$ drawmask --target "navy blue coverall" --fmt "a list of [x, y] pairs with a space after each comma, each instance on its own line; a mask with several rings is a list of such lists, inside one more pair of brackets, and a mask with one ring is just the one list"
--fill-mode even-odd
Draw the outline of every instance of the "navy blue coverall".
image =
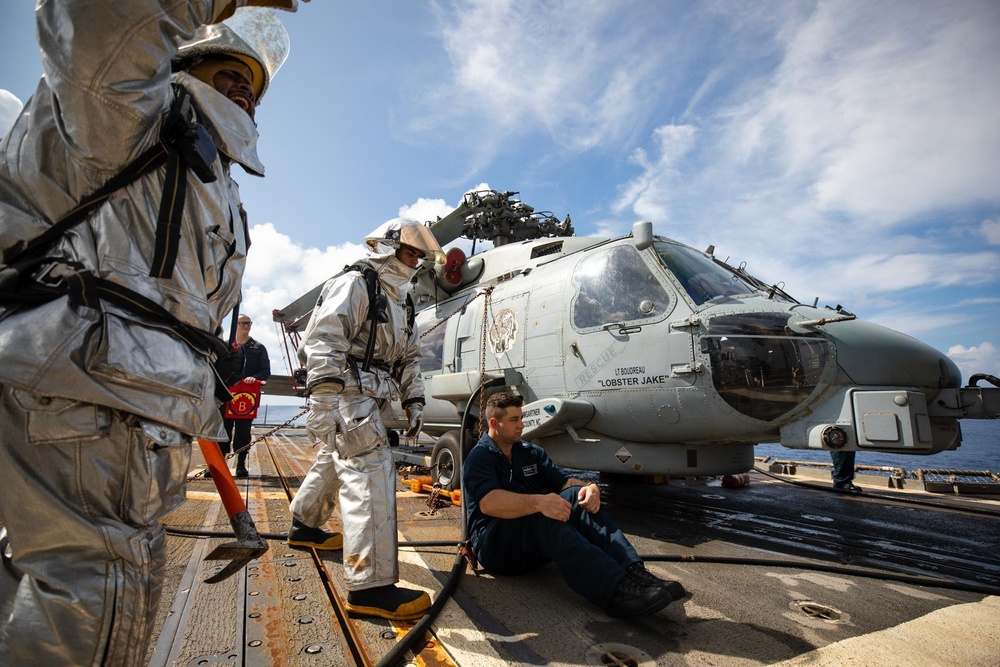
[[[593, 515], [578, 505], [579, 486], [562, 489], [569, 477], [551, 461], [542, 448], [522, 440], [513, 444], [510, 461], [486, 433], [466, 458], [463, 467], [463, 501], [468, 511], [470, 536], [476, 558], [487, 572], [498, 576], [519, 574], [553, 561], [570, 588], [600, 608], [605, 610], [629, 565], [642, 561], [623, 533], [603, 507]], [[572, 504], [570, 519], [565, 523], [537, 513], [514, 519], [503, 519], [485, 515], [478, 506], [482, 499], [495, 488], [522, 494], [557, 493]]]
[[856, 452], [852, 450], [847, 451], [837, 450], [831, 450], [831, 457], [833, 464], [832, 475], [835, 487], [844, 487], [852, 482], [855, 476], [855, 468]]

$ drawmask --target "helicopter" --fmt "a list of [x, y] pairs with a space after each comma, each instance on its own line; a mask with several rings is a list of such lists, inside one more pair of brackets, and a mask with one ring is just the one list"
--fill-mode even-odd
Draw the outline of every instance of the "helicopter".
[[[438, 482], [447, 490], [460, 487], [459, 463], [478, 438], [482, 408], [489, 393], [505, 388], [524, 397], [522, 439], [537, 443], [559, 466], [605, 473], [697, 477], [744, 473], [753, 467], [755, 444], [777, 442], [790, 449], [877, 451], [926, 455], [957, 448], [961, 442], [959, 419], [1000, 417], [1000, 387], [978, 387], [980, 379], [1000, 386], [995, 376], [976, 375], [963, 388], [958, 366], [939, 351], [907, 335], [861, 320], [844, 308], [801, 304], [782, 289], [714, 256], [714, 246], [702, 251], [653, 233], [651, 221], [636, 222], [629, 235], [617, 238], [575, 236], [569, 215], [561, 221], [518, 200], [516, 192], [469, 191], [455, 210], [428, 225], [443, 248], [460, 238], [473, 241], [471, 254], [453, 246], [444, 265], [424, 264], [413, 277], [413, 297], [421, 340], [421, 371], [425, 386], [424, 433], [437, 439], [429, 458]], [[293, 350], [297, 348], [322, 284], [273, 314]], [[405, 410], [395, 402], [384, 420], [389, 429], [406, 429]], [[291, 381], [290, 389], [302, 395], [302, 382]], [[476, 254], [480, 240], [491, 246]]]

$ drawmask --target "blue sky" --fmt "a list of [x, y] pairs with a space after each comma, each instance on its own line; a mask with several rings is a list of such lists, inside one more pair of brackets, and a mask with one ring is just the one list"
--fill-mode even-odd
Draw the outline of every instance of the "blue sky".
[[[257, 112], [266, 179], [237, 174], [253, 230], [243, 309], [255, 318], [254, 336], [267, 344], [277, 370], [285, 366], [270, 315], [362, 253], [359, 240], [379, 223], [401, 214], [425, 220], [450, 212], [467, 190], [482, 185], [520, 192], [524, 202], [572, 220], [579, 235], [622, 235], [639, 219], [653, 220], [655, 232], [702, 249], [714, 243], [717, 255], [783, 287], [801, 302], [842, 305], [861, 317], [909, 334], [949, 354], [964, 372], [1000, 374], [1000, 41], [1000, 4], [994, 0], [797, 1], [501, 0], [466, 2], [407, 0], [350, 3], [315, 0], [294, 14], [280, 13], [291, 37], [291, 53]], [[0, 125], [13, 107], [11, 96], [27, 100], [42, 70], [34, 35], [32, 2], [19, 0], [0, 7], [0, 90]]]

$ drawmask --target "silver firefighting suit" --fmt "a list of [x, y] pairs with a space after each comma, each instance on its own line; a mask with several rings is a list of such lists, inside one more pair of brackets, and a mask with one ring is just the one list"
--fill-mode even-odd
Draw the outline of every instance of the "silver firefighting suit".
[[[141, 665], [158, 604], [165, 561], [165, 535], [157, 520], [183, 501], [192, 435], [218, 440], [225, 436], [213, 390], [215, 379], [210, 360], [181, 340], [172, 329], [100, 300], [73, 307], [65, 295], [40, 305], [0, 307], [0, 506], [7, 550], [0, 571], [0, 609], [13, 612], [0, 618], [0, 665]], [[232, 161], [256, 176], [264, 173], [256, 152], [257, 131], [249, 115], [218, 92], [183, 72], [171, 74], [171, 60], [181, 42], [218, 17], [227, 3], [210, 1], [94, 0], [83, 2], [39, 0], [35, 14], [46, 74], [13, 127], [0, 143], [0, 250], [6, 259], [17, 242], [33, 238], [111, 178], [142, 151], [157, 144], [173, 95], [172, 80], [190, 92], [195, 113], [221, 153], [211, 166], [215, 181], [189, 177], [177, 258], [170, 277], [150, 277], [165, 169], [153, 170], [115, 192], [83, 221], [61, 236], [45, 254], [74, 262], [72, 266], [143, 295], [189, 326], [214, 334], [237, 302], [248, 242], [236, 184], [229, 175]]]
[[[393, 399], [401, 399], [404, 406], [424, 403], [423, 385], [419, 365], [419, 344], [416, 327], [409, 324], [404, 302], [413, 270], [391, 255], [370, 257], [362, 260], [377, 270], [387, 301], [387, 322], [376, 325], [373, 363], [367, 373], [362, 367], [368, 340], [369, 293], [362, 272], [349, 271], [326, 282], [300, 346], [299, 357], [308, 370], [308, 384], [315, 397], [307, 426], [311, 435], [323, 445], [291, 505], [292, 516], [309, 526], [322, 527], [332, 517], [339, 492], [340, 512], [344, 536], [343, 562], [348, 590], [359, 590], [397, 583], [398, 573], [394, 466], [381, 413]], [[333, 416], [326, 410], [331, 401], [346, 425], [346, 435], [332, 436]], [[329, 384], [340, 393], [317, 396], [316, 386]]]

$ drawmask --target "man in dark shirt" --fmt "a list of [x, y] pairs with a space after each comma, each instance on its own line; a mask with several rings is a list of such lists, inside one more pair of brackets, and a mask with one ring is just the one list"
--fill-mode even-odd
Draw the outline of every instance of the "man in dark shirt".
[[490, 396], [486, 407], [489, 429], [464, 461], [463, 498], [469, 514], [469, 532], [475, 555], [486, 571], [497, 576], [520, 574], [553, 560], [569, 587], [613, 617], [632, 618], [652, 614], [687, 595], [680, 583], [661, 580], [649, 573], [637, 553], [611, 517], [601, 507], [599, 486], [569, 477], [551, 461], [542, 448], [519, 439], [522, 432], [522, 398], [506, 391]]
[[[237, 346], [237, 363], [226, 383], [231, 387], [236, 385], [242, 381], [250, 385], [266, 381], [270, 376], [269, 356], [265, 347], [249, 335], [253, 323], [248, 315], [239, 315], [238, 326], [235, 342]], [[236, 419], [226, 416], [225, 403], [222, 407], [224, 425], [230, 440], [219, 444], [221, 450], [225, 455], [232, 451], [237, 452], [237, 463], [235, 477], [242, 478], [249, 476], [246, 464], [251, 438], [252, 419]]]

